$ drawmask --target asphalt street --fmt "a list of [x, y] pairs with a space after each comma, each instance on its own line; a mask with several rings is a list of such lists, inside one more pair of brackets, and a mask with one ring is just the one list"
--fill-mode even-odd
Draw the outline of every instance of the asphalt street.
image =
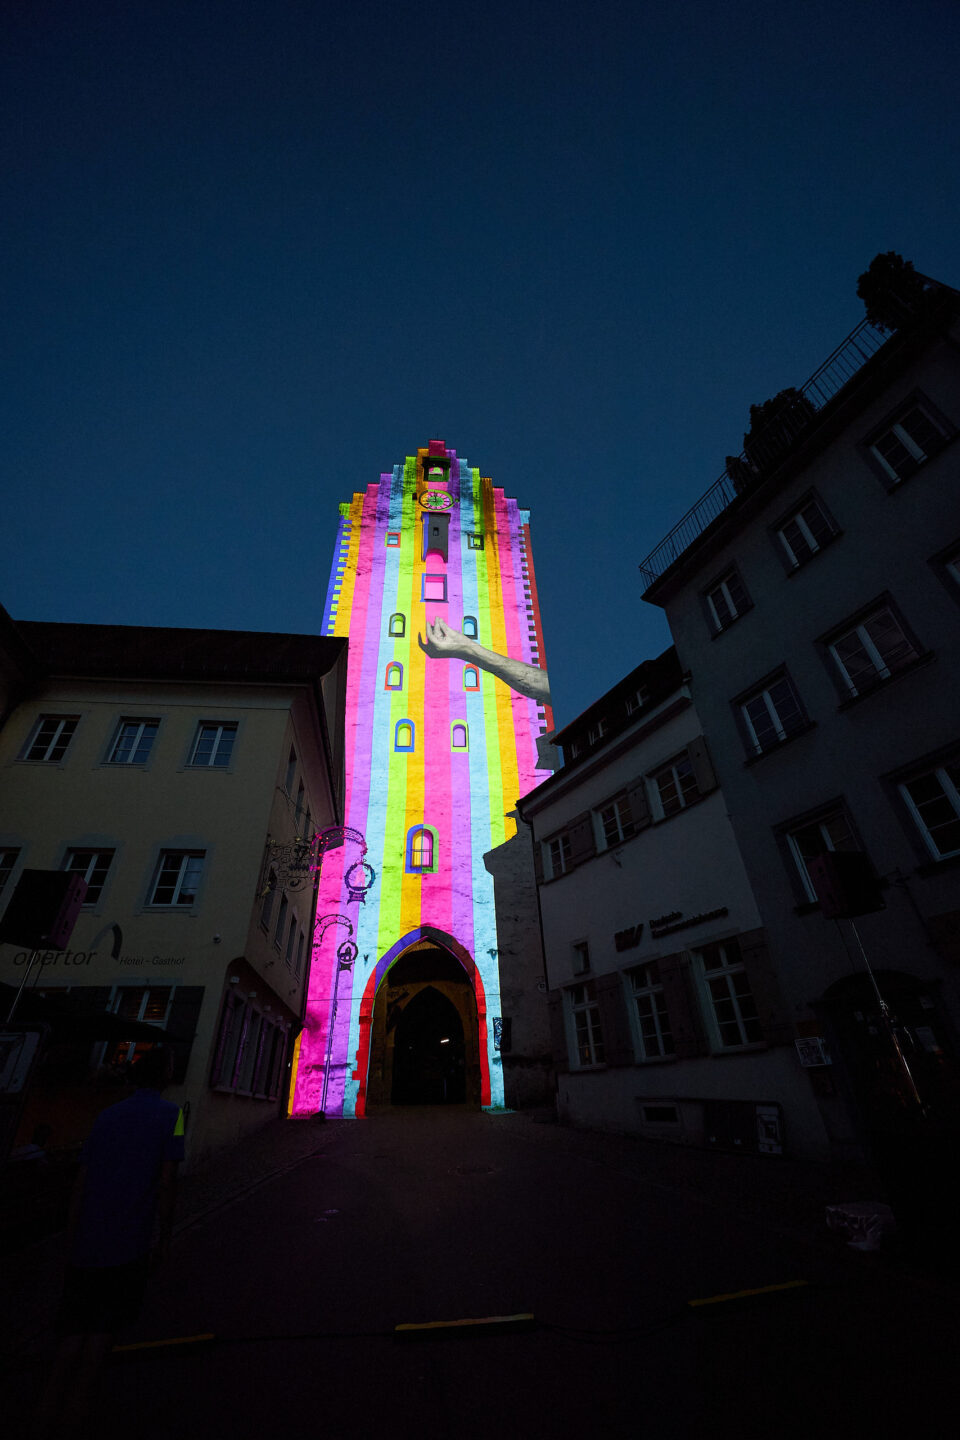
[[[511, 1125], [509, 1118], [458, 1111], [408, 1109], [364, 1121], [316, 1125], [312, 1151], [180, 1229], [167, 1269], [155, 1278], [140, 1325], [126, 1342], [187, 1341], [126, 1351], [115, 1358], [96, 1432], [153, 1437], [350, 1437], [526, 1437], [819, 1436], [954, 1435], [952, 1373], [956, 1328], [952, 1293], [869, 1257], [806, 1238], [732, 1209], [721, 1197], [678, 1189], [644, 1176], [641, 1150], [627, 1162], [598, 1136], [595, 1145], [556, 1126]], [[396, 1326], [532, 1314], [526, 1327], [489, 1334], [458, 1328], [401, 1340]], [[33, 1378], [27, 1368], [7, 1389], [17, 1415], [24, 1415]]]

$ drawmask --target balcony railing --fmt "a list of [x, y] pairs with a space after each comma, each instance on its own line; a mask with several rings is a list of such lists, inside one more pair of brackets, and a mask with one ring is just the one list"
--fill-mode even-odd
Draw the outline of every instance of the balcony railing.
[[880, 349], [890, 337], [890, 332], [881, 330], [864, 319], [802, 386], [794, 403], [788, 405], [749, 439], [744, 451], [727, 466], [719, 478], [673, 528], [666, 537], [640, 564], [645, 587], [649, 588], [736, 498], [771, 471], [792, 446], [815, 421], [818, 414]]

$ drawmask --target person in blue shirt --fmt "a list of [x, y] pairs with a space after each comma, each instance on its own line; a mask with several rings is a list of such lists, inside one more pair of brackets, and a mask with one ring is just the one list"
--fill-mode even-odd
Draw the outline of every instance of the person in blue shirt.
[[144, 1054], [133, 1067], [134, 1095], [100, 1113], [84, 1146], [68, 1224], [68, 1256], [57, 1326], [61, 1339], [35, 1416], [35, 1437], [61, 1433], [60, 1424], [77, 1425], [89, 1414], [93, 1395], [117, 1332], [138, 1318], [150, 1270], [167, 1256], [171, 1232], [178, 1166], [184, 1155], [184, 1117], [180, 1106], [162, 1099], [161, 1093], [173, 1076], [173, 1055], [169, 1049], [155, 1047]]

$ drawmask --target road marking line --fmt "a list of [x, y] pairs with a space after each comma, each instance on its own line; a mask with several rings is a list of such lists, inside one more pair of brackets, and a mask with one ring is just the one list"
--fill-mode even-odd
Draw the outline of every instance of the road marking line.
[[534, 1316], [531, 1311], [517, 1314], [465, 1319], [398, 1324], [394, 1328], [394, 1337], [399, 1338], [431, 1337], [443, 1334], [462, 1333], [474, 1330], [481, 1332], [497, 1329], [510, 1329], [529, 1328], [534, 1323]]
[[803, 1280], [792, 1281], [703, 1298], [689, 1300], [685, 1303], [690, 1307], [695, 1307], [716, 1304], [758, 1295], [808, 1286], [810, 1282]]
[[122, 1345], [116, 1345], [112, 1347], [114, 1353], [126, 1352], [151, 1348], [155, 1348], [194, 1344], [215, 1340], [215, 1334], [211, 1332], [191, 1336], [130, 1343]]

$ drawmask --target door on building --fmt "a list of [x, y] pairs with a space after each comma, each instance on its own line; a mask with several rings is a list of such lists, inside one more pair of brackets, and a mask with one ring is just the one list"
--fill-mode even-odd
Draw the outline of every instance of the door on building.
[[822, 1003], [829, 1036], [849, 1086], [862, 1138], [882, 1178], [899, 1224], [911, 1229], [937, 1230], [944, 1220], [938, 1198], [943, 1192], [942, 1176], [954, 1167], [946, 1161], [960, 1142], [960, 1057], [949, 1025], [934, 994], [917, 978], [897, 971], [876, 971], [877, 985], [890, 1014], [886, 1021], [868, 975], [849, 976], [827, 990]]
[[368, 1112], [390, 1105], [480, 1105], [480, 1066], [478, 1012], [473, 987], [462, 964], [451, 952], [434, 942], [420, 941], [402, 953], [388, 970], [379, 987], [373, 1008], [367, 1101]]
[[435, 1104], [462, 1104], [465, 1099], [464, 1038], [462, 1020], [453, 1002], [431, 985], [416, 994], [402, 1011], [396, 1029], [392, 1074], [391, 1102], [396, 1105]]

